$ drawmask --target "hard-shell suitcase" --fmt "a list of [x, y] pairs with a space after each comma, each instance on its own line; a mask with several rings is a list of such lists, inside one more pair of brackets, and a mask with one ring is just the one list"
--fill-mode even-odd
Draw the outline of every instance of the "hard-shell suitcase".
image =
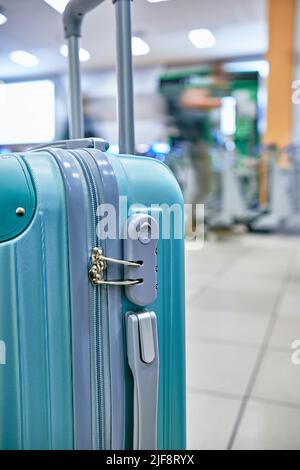
[[78, 43], [83, 15], [104, 0], [71, 0], [64, 15], [65, 30], [69, 43], [72, 139], [28, 152], [0, 156], [0, 449], [183, 449], [185, 445], [185, 370], [183, 205], [181, 193], [173, 176], [165, 165], [153, 159], [129, 155], [134, 150], [133, 126], [130, 0], [116, 0], [118, 47], [120, 142], [121, 155], [113, 155], [103, 139], [83, 139], [79, 70]]

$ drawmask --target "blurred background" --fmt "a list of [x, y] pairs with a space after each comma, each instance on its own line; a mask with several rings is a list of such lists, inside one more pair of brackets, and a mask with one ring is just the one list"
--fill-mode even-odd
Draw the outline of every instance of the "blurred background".
[[[300, 449], [300, 368], [295, 341], [300, 339], [300, 0], [134, 0], [132, 4], [133, 22], [133, 49], [135, 72], [136, 153], [165, 162], [174, 173], [182, 189], [186, 203], [204, 204], [204, 218], [194, 211], [187, 223], [186, 278], [187, 302], [187, 325], [188, 449]], [[68, 138], [67, 108], [68, 94], [67, 60], [68, 50], [63, 36], [61, 15], [68, 0], [0, 0], [0, 149], [2, 153], [26, 149], [37, 143]], [[80, 55], [82, 64], [86, 136], [100, 136], [109, 141], [111, 152], [118, 152], [117, 141], [114, 8], [106, 1], [99, 10], [86, 18]], [[193, 239], [191, 226], [205, 238], [204, 245]]]

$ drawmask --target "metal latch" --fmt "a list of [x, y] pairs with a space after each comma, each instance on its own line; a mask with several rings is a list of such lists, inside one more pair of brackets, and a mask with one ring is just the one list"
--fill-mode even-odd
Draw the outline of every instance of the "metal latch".
[[[157, 294], [157, 272], [158, 268], [157, 263], [158, 225], [154, 218], [145, 214], [135, 214], [130, 217], [125, 224], [124, 253], [125, 260], [106, 257], [100, 247], [93, 248], [91, 255], [91, 259], [89, 273], [90, 282], [94, 285], [105, 285], [124, 286], [126, 295], [129, 301], [134, 304], [144, 307], [151, 304], [156, 300]], [[124, 266], [124, 280], [105, 280], [105, 273], [108, 263], [112, 263]]]
[[93, 285], [105, 285], [126, 286], [135, 285], [140, 283], [142, 281], [140, 279], [130, 280], [131, 279], [123, 280], [104, 280], [104, 273], [107, 267], [107, 263], [112, 263], [125, 266], [129, 266], [137, 268], [140, 268], [140, 263], [136, 262], [111, 258], [104, 256], [101, 248], [96, 247], [92, 249], [91, 262], [91, 266], [89, 272], [89, 279]]

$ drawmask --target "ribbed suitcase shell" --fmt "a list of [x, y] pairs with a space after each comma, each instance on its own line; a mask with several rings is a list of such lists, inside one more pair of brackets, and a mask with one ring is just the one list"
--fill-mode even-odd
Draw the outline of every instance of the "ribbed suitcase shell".
[[[0, 365], [0, 449], [22, 449], [73, 448], [72, 375], [70, 305], [68, 260], [67, 217], [63, 182], [57, 165], [51, 156], [45, 153], [26, 155], [25, 159], [34, 184], [37, 200], [37, 206], [34, 218], [24, 233], [9, 241], [0, 243], [0, 337], [6, 346], [6, 365]], [[14, 181], [10, 181], [11, 191], [14, 191]], [[7, 197], [0, 189], [1, 199]]]

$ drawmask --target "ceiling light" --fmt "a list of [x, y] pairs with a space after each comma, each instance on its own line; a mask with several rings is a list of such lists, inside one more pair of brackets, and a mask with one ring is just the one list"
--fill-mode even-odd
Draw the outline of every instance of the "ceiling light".
[[163, 142], [157, 142], [152, 145], [152, 150], [157, 154], [167, 154], [170, 152], [171, 148], [170, 149], [170, 144]]
[[133, 38], [132, 36], [132, 54], [135, 56], [147, 55], [150, 51], [150, 47], [149, 46], [144, 40], [139, 37], [134, 36]]
[[68, 57], [68, 46], [66, 45], [62, 45], [60, 49], [60, 52], [62, 56], [67, 57]]
[[[85, 62], [89, 60], [90, 60], [91, 57], [90, 52], [83, 48], [80, 48], [79, 53], [79, 57], [81, 62]], [[65, 57], [68, 57], [68, 47], [67, 45], [63, 45], [60, 49], [60, 53]]]
[[57, 11], [62, 14], [64, 11], [66, 7], [70, 0], [44, 0], [46, 3]]
[[80, 60], [81, 62], [85, 62], [89, 61], [91, 57], [90, 52], [83, 48], [80, 48], [79, 55]]
[[197, 48], [210, 48], [215, 46], [216, 42], [216, 40], [214, 36], [210, 30], [206, 29], [198, 29], [196, 30], [191, 30], [189, 34], [189, 38], [193, 45]]
[[10, 60], [17, 64], [24, 67], [34, 67], [38, 65], [39, 61], [38, 57], [28, 52], [20, 50], [18, 50], [10, 53]]
[[7, 21], [7, 18], [4, 13], [0, 13], [0, 25], [4, 25]]
[[169, 0], [148, 0], [148, 2], [152, 3], [156, 3], [168, 1]]

